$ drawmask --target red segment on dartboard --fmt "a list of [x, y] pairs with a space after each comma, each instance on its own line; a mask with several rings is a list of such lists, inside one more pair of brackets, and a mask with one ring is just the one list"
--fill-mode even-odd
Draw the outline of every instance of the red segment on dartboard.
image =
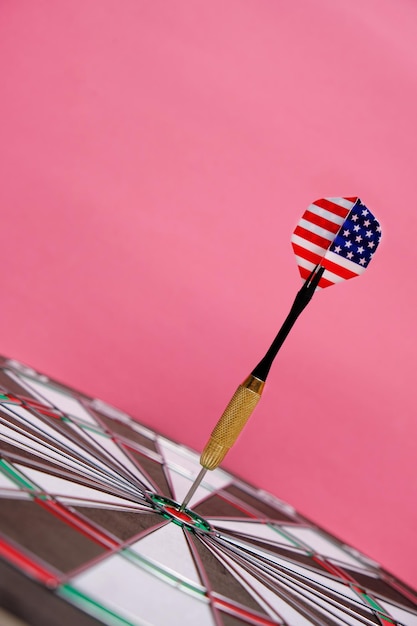
[[10, 402], [18, 405], [22, 405], [26, 408], [34, 410], [43, 415], [59, 419], [63, 416], [60, 411], [52, 407], [47, 406], [36, 400], [35, 399], [20, 395], [7, 394], [3, 394], [3, 396], [6, 400], [6, 402]]
[[104, 548], [110, 549], [119, 547], [119, 543], [98, 530], [89, 523], [83, 520], [71, 511], [58, 503], [51, 500], [44, 500], [36, 497], [35, 500], [39, 505], [79, 532]]
[[30, 577], [34, 578], [48, 587], [56, 587], [59, 583], [59, 578], [54, 574], [43, 567], [40, 564], [33, 561], [20, 551], [0, 538], [0, 555], [5, 559], [20, 569], [27, 573]]
[[214, 598], [214, 605], [221, 609], [225, 609], [233, 613], [237, 616], [242, 617], [245, 621], [249, 619], [253, 623], [259, 624], [261, 626], [274, 626], [276, 623], [262, 617], [254, 614], [247, 610], [245, 610], [234, 605], [219, 598]]

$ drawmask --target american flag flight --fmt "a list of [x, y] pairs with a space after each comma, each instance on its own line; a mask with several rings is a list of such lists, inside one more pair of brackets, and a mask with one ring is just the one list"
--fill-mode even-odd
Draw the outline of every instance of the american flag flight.
[[381, 228], [379, 222], [358, 197], [339, 197], [333, 198], [319, 199], [312, 203], [304, 213], [291, 238], [292, 244], [301, 276], [306, 280], [315, 266], [319, 265], [326, 268], [319, 283], [319, 287], [323, 288], [357, 276], [363, 273], [371, 260], [381, 238]]

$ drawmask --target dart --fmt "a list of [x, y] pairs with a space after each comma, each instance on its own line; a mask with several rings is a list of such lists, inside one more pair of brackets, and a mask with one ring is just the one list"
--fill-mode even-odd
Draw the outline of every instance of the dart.
[[231, 449], [260, 400], [265, 383], [274, 359], [300, 314], [310, 301], [315, 291], [361, 275], [369, 264], [381, 239], [381, 228], [378, 221], [358, 197], [339, 197], [316, 200], [307, 208], [292, 234], [291, 241], [299, 270], [304, 283], [298, 292], [288, 315], [265, 355], [241, 385], [240, 384], [213, 430], [200, 458], [202, 468], [182, 502], [181, 510], [185, 509], [202, 481], [207, 471], [216, 469], [223, 461], [227, 453]]

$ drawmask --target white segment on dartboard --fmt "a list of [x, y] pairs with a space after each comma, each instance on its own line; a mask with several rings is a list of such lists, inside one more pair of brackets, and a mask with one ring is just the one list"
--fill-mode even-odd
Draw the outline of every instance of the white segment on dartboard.
[[[102, 461], [81, 447], [66, 435], [61, 432], [59, 428], [55, 429], [50, 426], [46, 421], [42, 420], [35, 415], [19, 405], [2, 406], [3, 411], [12, 415], [14, 419], [21, 420], [22, 424], [31, 426], [41, 433], [43, 437], [47, 439], [52, 448], [56, 443], [70, 455], [74, 456], [81, 464], [86, 463], [93, 471], [97, 471], [97, 475], [104, 481], [108, 480], [131, 492], [132, 488], [131, 483], [127, 481], [118, 473]], [[84, 436], [84, 431], [80, 430], [80, 434]], [[61, 450], [58, 447], [58, 453], [63, 454]], [[41, 446], [43, 441], [39, 439]]]
[[[16, 375], [11, 370], [6, 373], [24, 387], [42, 402], [46, 401], [51, 404], [62, 412], [101, 429], [101, 427], [94, 418], [82, 405], [79, 401], [56, 387], [44, 384], [20, 374]], [[111, 444], [100, 441], [101, 446], [107, 449], [108, 454], [110, 452], [111, 458], [118, 459], [116, 465], [122, 465], [123, 469], [131, 473], [133, 477], [137, 476], [138, 470], [116, 445], [112, 446]], [[85, 436], [85, 430], [81, 433]], [[143, 476], [144, 482], [147, 482], [145, 478]], [[70, 424], [73, 428], [75, 424]]]
[[[132, 481], [136, 481], [138, 477], [145, 484], [147, 488], [152, 489], [152, 487], [148, 480], [133, 463], [124, 452], [110, 437], [91, 430], [89, 430], [82, 433], [86, 440], [94, 442], [96, 447], [101, 450], [101, 453], [108, 457], [115, 465], [125, 472], [126, 475], [131, 477]], [[71, 424], [71, 427], [77, 432], [82, 429], [77, 424]]]
[[[181, 474], [175, 469], [179, 466], [174, 467], [169, 465], [165, 465], [165, 471], [167, 472], [170, 483], [172, 487], [174, 499], [178, 502], [182, 502], [183, 498], [187, 493], [193, 482], [192, 478]], [[202, 482], [199, 486], [187, 506], [191, 509], [212, 494], [212, 490], [208, 489]]]
[[[271, 606], [288, 624], [293, 624], [299, 626], [304, 626], [311, 625], [311, 620], [306, 618], [288, 602], [262, 582], [243, 568], [232, 559], [226, 555], [222, 555], [224, 562], [233, 573], [241, 579], [241, 583], [249, 590], [257, 592], [264, 601], [263, 603], [257, 596], [254, 596], [260, 604], [264, 604], [264, 607], [273, 618], [274, 614], [271, 610]], [[338, 619], [340, 612], [337, 607], [331, 607], [327, 604], [323, 612], [323, 618], [330, 613], [336, 624], [340, 624], [340, 626], [363, 626], [363, 621], [356, 620], [353, 615], [349, 615], [349, 622], [346, 621], [346, 614], [343, 615], [343, 621]], [[310, 604], [314, 610], [319, 610], [322, 605], [322, 599], [318, 602], [312, 602], [310, 594], [294, 586], [292, 592], [300, 602]], [[281, 592], [285, 594], [285, 588], [288, 583], [282, 578], [281, 584], [275, 580], [275, 571], [270, 584], [277, 584], [277, 589], [281, 588]], [[267, 577], [265, 571], [262, 576]], [[258, 571], [258, 575], [263, 573]]]
[[[163, 626], [174, 623], [179, 616], [182, 626], [216, 626], [208, 600], [204, 595], [198, 596], [176, 587], [174, 581], [171, 585], [165, 578], [160, 578], [156, 575], [151, 575], [147, 569], [142, 567], [140, 563], [134, 563], [119, 555], [115, 555], [101, 562], [72, 580], [71, 584], [83, 593], [87, 594], [95, 600], [124, 618], [139, 626], [149, 623], [153, 626]], [[115, 585], [115, 581], [123, 581], [123, 584]]]
[[207, 521], [216, 527], [220, 532], [228, 530], [241, 533], [250, 537], [268, 540], [276, 544], [287, 545], [293, 547], [294, 544], [283, 534], [279, 533], [275, 528], [267, 524], [254, 521], [232, 521], [207, 517]]
[[297, 527], [293, 526], [282, 526], [285, 531], [289, 536], [293, 536], [296, 541], [298, 541], [301, 546], [312, 549], [317, 553], [327, 558], [333, 559], [346, 565], [352, 565], [357, 568], [366, 569], [361, 561], [357, 559], [328, 539], [322, 534], [310, 528]]
[[[182, 528], [172, 522], [168, 524], [148, 534], [137, 542], [129, 546], [129, 549], [159, 565], [165, 569], [167, 569], [196, 584], [202, 584], [198, 574], [186, 540]], [[165, 546], [170, 546], [169, 551]]]
[[97, 424], [91, 415], [82, 405], [78, 400], [54, 386], [42, 383], [21, 374], [15, 374], [10, 370], [5, 370], [8, 376], [12, 378], [19, 384], [24, 387], [36, 398], [43, 403], [49, 404], [70, 416], [75, 417], [89, 424]]
[[[79, 475], [87, 477], [108, 487], [121, 490], [120, 481], [113, 480], [104, 474], [96, 471], [90, 465], [82, 462], [79, 458], [74, 459], [68, 455], [64, 456], [61, 450], [58, 451], [47, 445], [41, 440], [30, 436], [30, 434], [21, 430], [16, 430], [10, 427], [5, 423], [1, 422], [0, 416], [0, 439], [10, 444], [23, 451], [33, 454], [38, 458], [51, 463], [57, 463], [60, 469], [65, 470], [72, 471]], [[43, 465], [47, 469], [48, 465]]]
[[[181, 446], [179, 446], [158, 435], [157, 439], [158, 445], [165, 462], [165, 468], [167, 472], [174, 491], [174, 497], [177, 502], [181, 502], [193, 483], [196, 473], [200, 472], [201, 468], [199, 455]], [[192, 508], [207, 497], [214, 491], [224, 488], [232, 482], [232, 477], [221, 469], [215, 472], [208, 472], [188, 504], [189, 508]]]
[[378, 600], [378, 603], [396, 620], [402, 625], [407, 626], [417, 626], [417, 615], [413, 614], [408, 611], [385, 600]]
[[[328, 611], [330, 602], [332, 615], [340, 617], [343, 624], [346, 619], [346, 615], [349, 614], [349, 625], [355, 617], [357, 608], [363, 610], [364, 604], [361, 597], [347, 584], [339, 583], [331, 575], [325, 576], [320, 574], [313, 570], [294, 563], [289, 555], [287, 559], [278, 557], [272, 553], [254, 546], [246, 544], [242, 541], [231, 539], [229, 543], [236, 548], [242, 546], [244, 550], [241, 555], [248, 563], [252, 563], [255, 569], [268, 569], [268, 561], [281, 566], [282, 570], [278, 572], [275, 567], [270, 571], [270, 575], [277, 578], [279, 582], [296, 592], [303, 595], [308, 602], [322, 606]], [[329, 600], [328, 589], [337, 593], [341, 601], [340, 603], [336, 600]], [[322, 590], [311, 590], [310, 582], [318, 583]], [[350, 608], [344, 606], [343, 601], [344, 597], [351, 602]], [[301, 575], [304, 581], [293, 578], [293, 573]], [[257, 560], [258, 555], [264, 558]]]
[[56, 499], [66, 503], [84, 505], [88, 506], [89, 502], [114, 504], [123, 507], [134, 507], [134, 502], [122, 497], [116, 496], [104, 491], [97, 490], [91, 487], [87, 487], [78, 483], [24, 466], [14, 463], [14, 466], [25, 476], [38, 487], [40, 492], [54, 496]]

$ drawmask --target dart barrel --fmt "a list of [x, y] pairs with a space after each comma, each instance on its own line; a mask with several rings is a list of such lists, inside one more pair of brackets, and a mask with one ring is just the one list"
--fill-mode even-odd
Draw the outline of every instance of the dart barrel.
[[235, 442], [254, 410], [261, 397], [265, 382], [250, 374], [245, 381], [238, 387], [212, 432], [210, 438], [205, 447], [201, 455], [200, 460], [201, 465], [206, 469], [213, 470], [217, 468], [223, 460], [229, 449], [233, 446]]

